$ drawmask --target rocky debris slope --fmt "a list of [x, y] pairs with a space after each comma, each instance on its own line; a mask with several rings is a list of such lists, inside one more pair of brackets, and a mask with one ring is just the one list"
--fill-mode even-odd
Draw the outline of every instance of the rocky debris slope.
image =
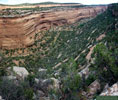
[[[45, 74], [46, 76], [48, 72], [47, 73], [47, 69], [39, 68], [38, 73], [40, 77], [41, 78], [36, 78], [31, 76], [34, 75], [30, 73], [25, 69], [27, 68], [16, 66], [12, 66], [14, 67], [9, 67], [7, 72], [8, 72], [7, 74], [9, 75], [2, 77], [2, 80], [9, 81], [11, 81], [15, 84], [17, 84], [17, 86], [21, 85], [20, 81], [21, 82], [28, 81], [29, 79], [30, 85], [33, 84], [34, 84], [33, 86], [35, 90], [34, 90], [35, 92], [33, 94], [33, 99], [36, 100], [50, 100], [50, 98], [48, 96], [48, 92], [54, 89], [56, 91], [58, 91], [60, 87], [60, 81], [57, 79], [53, 77], [49, 78], [44, 78]], [[1, 98], [3, 97], [0, 96], [0, 100], [5, 100]], [[8, 98], [10, 98], [9, 96]]]

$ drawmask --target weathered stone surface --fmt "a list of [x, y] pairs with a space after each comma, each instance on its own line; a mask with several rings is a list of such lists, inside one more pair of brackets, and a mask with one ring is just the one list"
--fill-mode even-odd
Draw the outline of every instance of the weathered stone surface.
[[88, 86], [89, 91], [87, 95], [89, 97], [87, 98], [92, 98], [96, 93], [99, 89], [100, 91], [100, 84], [98, 80], [96, 80], [92, 83], [91, 83], [89, 87]]
[[51, 78], [53, 81], [53, 86], [55, 89], [59, 89], [59, 83], [60, 83], [58, 79], [52, 78]]
[[44, 97], [45, 95], [42, 91], [38, 90], [37, 92], [37, 96], [40, 97]]
[[47, 73], [47, 69], [39, 68], [38, 73], [40, 78], [41, 77], [45, 77], [45, 76]]
[[38, 72], [40, 72], [44, 73], [48, 70], [47, 69], [39, 68]]
[[82, 71], [78, 73], [81, 77], [84, 75], [86, 79], [88, 77], [90, 72], [89, 71], [89, 66], [87, 66], [87, 67], [82, 70]]
[[35, 82], [38, 84], [39, 83], [39, 79], [35, 78]]
[[27, 77], [29, 74], [29, 72], [25, 69], [27, 68], [15, 66], [13, 68], [9, 68], [12, 74], [13, 74], [17, 77], [19, 77], [23, 79]]
[[35, 80], [39, 87], [40, 88], [45, 91], [52, 90], [50, 89], [55, 89], [55, 90], [59, 89], [59, 80], [54, 78], [51, 78], [47, 79], [43, 79], [45, 80], [41, 79], [35, 79]]
[[[102, 12], [107, 8], [104, 6], [97, 6], [95, 7], [82, 7], [80, 10], [79, 8], [77, 9], [66, 10], [58, 11], [48, 11], [44, 13], [45, 12], [36, 13], [32, 13], [27, 15], [14, 17], [0, 17], [0, 34], [0, 47], [9, 49], [14, 48], [24, 48], [33, 44], [35, 40], [35, 33], [37, 33], [41, 31], [42, 30], [47, 30], [51, 28], [52, 27], [60, 26], [74, 23], [79, 20], [86, 18], [89, 18], [94, 17], [101, 12]], [[67, 11], [68, 13], [65, 16], [65, 14]], [[42, 38], [42, 35], [40, 35], [40, 38]], [[5, 26], [5, 30], [4, 28]]]
[[11, 76], [5, 76], [2, 78], [6, 79], [11, 80], [16, 80], [17, 79], [16, 76], [9, 75]]
[[0, 100], [6, 100], [1, 97], [3, 96], [0, 96]]
[[50, 79], [46, 79], [42, 81], [42, 87], [47, 90], [51, 88], [52, 88], [52, 83], [54, 82]]
[[59, 80], [58, 80], [54, 78], [50, 78], [50, 79], [43, 80], [43, 83], [42, 83], [44, 87], [47, 87], [49, 89], [58, 89], [59, 87]]
[[104, 96], [118, 96], [118, 83], [116, 83], [110, 87], [107, 88], [99, 95]]

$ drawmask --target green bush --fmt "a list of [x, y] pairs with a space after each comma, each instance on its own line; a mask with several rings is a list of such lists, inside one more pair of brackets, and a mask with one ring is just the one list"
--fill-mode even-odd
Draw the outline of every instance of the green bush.
[[0, 95], [4, 98], [2, 99], [9, 100], [34, 100], [32, 99], [33, 97], [33, 90], [32, 90], [27, 82], [20, 82], [15, 80], [1, 79], [0, 82]]
[[24, 92], [25, 100], [33, 100], [33, 91], [30, 87], [28, 90], [27, 88]]
[[90, 76], [85, 80], [87, 86], [88, 86], [93, 82], [96, 80], [96, 76], [92, 74], [88, 75]]

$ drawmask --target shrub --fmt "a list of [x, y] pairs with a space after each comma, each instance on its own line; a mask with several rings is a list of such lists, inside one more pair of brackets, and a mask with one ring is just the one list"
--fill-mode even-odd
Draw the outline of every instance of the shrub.
[[96, 76], [92, 74], [90, 74], [88, 78], [85, 80], [87, 81], [85, 81], [87, 86], [89, 86], [94, 80], [95, 82]]
[[0, 84], [0, 95], [4, 98], [2, 99], [9, 100], [32, 100], [33, 96], [33, 91], [30, 87], [28, 83], [23, 81], [24, 82], [20, 82], [15, 80], [1, 79]]
[[24, 95], [26, 100], [33, 100], [33, 91], [30, 87], [28, 90], [27, 88], [24, 92]]

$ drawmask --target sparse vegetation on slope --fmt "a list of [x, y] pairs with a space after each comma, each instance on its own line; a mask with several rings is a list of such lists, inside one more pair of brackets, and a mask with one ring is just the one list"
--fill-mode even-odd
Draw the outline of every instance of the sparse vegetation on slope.
[[[52, 100], [88, 100], [95, 97], [100, 94], [104, 87], [107, 83], [111, 85], [118, 81], [117, 79], [118, 75], [117, 46], [118, 38], [117, 40], [118, 28], [118, 4], [111, 4], [105, 12], [99, 15], [95, 18], [82, 21], [78, 23], [71, 25], [66, 25], [62, 27], [53, 28], [45, 32], [43, 38], [36, 40], [34, 44], [26, 49], [22, 49], [22, 51], [27, 50], [28, 56], [5, 57], [3, 61], [1, 61], [0, 65], [1, 67], [0, 72], [5, 71], [7, 75], [7, 68], [11, 66], [15, 66], [14, 60], [19, 61], [19, 66], [24, 66], [30, 73], [29, 78], [23, 81], [29, 83], [26, 85], [31, 87], [29, 91], [23, 92], [23, 98], [37, 99], [32, 97], [32, 91], [38, 97], [37, 91], [39, 90], [43, 91], [45, 97], [49, 97]], [[95, 92], [91, 95], [90, 89], [91, 85], [94, 81], [98, 83], [99, 82], [101, 88]], [[13, 55], [15, 51], [17, 54], [18, 49], [14, 50], [6, 50], [3, 54], [7, 53]], [[2, 91], [3, 89], [0, 92], [0, 93], [5, 99], [7, 98]], [[18, 82], [19, 86], [23, 87], [20, 82]], [[56, 89], [52, 88], [52, 84], [56, 87]], [[90, 71], [88, 73], [83, 71], [88, 70]], [[2, 87], [4, 81], [0, 83]], [[39, 36], [37, 32], [36, 38]], [[15, 93], [19, 93], [20, 89]], [[103, 35], [104, 33], [104, 37], [100, 38]], [[5, 86], [2, 88], [6, 88]], [[3, 76], [3, 74], [0, 75]], [[10, 90], [5, 90], [8, 91]]]

